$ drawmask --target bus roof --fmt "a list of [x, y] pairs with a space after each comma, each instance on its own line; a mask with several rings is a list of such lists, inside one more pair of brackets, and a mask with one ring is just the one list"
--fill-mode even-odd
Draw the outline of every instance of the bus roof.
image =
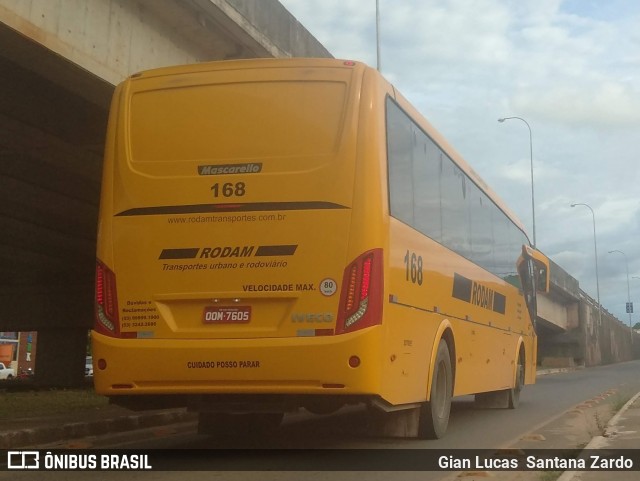
[[225, 70], [264, 68], [309, 68], [313, 67], [318, 68], [355, 68], [363, 70], [369, 68], [365, 63], [348, 60], [320, 58], [260, 58], [254, 59], [223, 60], [164, 67], [138, 72], [130, 76], [131, 79], [142, 78], [148, 78], [162, 76]]

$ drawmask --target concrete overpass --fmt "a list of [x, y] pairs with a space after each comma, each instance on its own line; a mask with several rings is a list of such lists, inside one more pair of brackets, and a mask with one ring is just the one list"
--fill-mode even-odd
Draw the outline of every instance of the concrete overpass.
[[538, 361], [544, 367], [568, 367], [580, 365], [592, 366], [640, 358], [640, 336], [603, 308], [600, 313], [598, 303], [579, 287], [579, 282], [555, 263], [551, 262], [551, 282], [549, 295], [538, 296]]
[[[323, 57], [332, 56], [277, 0], [60, 0], [0, 0], [0, 331], [38, 331], [37, 381], [67, 386], [81, 380], [87, 333], [93, 322], [93, 288], [97, 208], [107, 111], [114, 85], [135, 71], [168, 65], [219, 59], [304, 56]], [[540, 301], [541, 352], [550, 358], [562, 358], [591, 363], [625, 359], [631, 354], [623, 350], [612, 356], [595, 349], [590, 355], [579, 354], [588, 350], [589, 309], [577, 282], [555, 265], [552, 292]]]

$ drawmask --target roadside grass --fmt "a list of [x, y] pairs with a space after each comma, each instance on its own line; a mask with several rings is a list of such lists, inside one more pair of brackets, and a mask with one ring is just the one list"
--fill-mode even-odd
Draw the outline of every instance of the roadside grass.
[[102, 408], [108, 406], [108, 399], [95, 393], [92, 389], [68, 389], [60, 390], [52, 389], [50, 390], [20, 391], [0, 391], [0, 422], [4, 420], [46, 416], [54, 414], [64, 414]]
[[558, 479], [562, 473], [562, 471], [546, 471], [540, 473], [540, 481], [554, 481]]
[[618, 392], [612, 402], [611, 408], [614, 415], [620, 411], [624, 406], [631, 398], [631, 396], [624, 396], [619, 394]]

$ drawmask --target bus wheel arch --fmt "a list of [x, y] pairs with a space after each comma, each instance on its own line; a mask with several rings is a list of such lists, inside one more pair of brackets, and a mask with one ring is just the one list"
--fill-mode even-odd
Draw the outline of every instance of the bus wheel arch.
[[456, 357], [455, 341], [454, 338], [452, 328], [448, 327], [442, 334], [441, 338], [444, 339], [447, 344], [449, 351], [450, 358], [452, 367], [452, 393], [455, 381], [456, 375], [456, 364], [457, 366]]
[[[442, 321], [434, 338], [434, 342], [432, 348], [428, 374], [428, 378], [426, 384], [426, 399], [429, 400], [431, 396], [431, 389], [433, 380], [434, 370], [440, 342], [444, 340], [447, 345], [452, 368], [452, 382], [455, 382], [456, 368], [456, 351], [455, 340], [451, 323], [446, 319]], [[452, 392], [453, 390], [453, 383], [452, 385]]]
[[427, 386], [427, 400], [420, 409], [418, 433], [418, 437], [424, 439], [438, 439], [444, 436], [449, 420], [455, 375], [455, 344], [451, 327], [447, 322], [442, 325], [432, 354], [430, 374]]
[[526, 361], [526, 353], [524, 344], [520, 338], [514, 365], [514, 378], [513, 387], [508, 390], [508, 405], [509, 409], [515, 409], [518, 407], [520, 400], [520, 395], [525, 383]]

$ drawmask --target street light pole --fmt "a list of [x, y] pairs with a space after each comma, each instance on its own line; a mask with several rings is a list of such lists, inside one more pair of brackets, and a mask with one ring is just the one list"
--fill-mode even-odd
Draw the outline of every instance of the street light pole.
[[[632, 276], [631, 278], [633, 279], [637, 279], [640, 280], [640, 277], [636, 276]], [[632, 340], [633, 338], [633, 333], [632, 335]]]
[[533, 158], [532, 135], [532, 131], [530, 126], [526, 120], [520, 117], [513, 116], [515, 117], [507, 117], [498, 119], [498, 122], [502, 123], [506, 120], [515, 119], [520, 120], [525, 123], [529, 131], [530, 143], [530, 161], [531, 183], [531, 190], [532, 212], [533, 236], [533, 247], [536, 248], [536, 230], [535, 211], [534, 188]]
[[588, 204], [582, 203], [573, 203], [570, 207], [581, 206], [585, 206], [591, 211], [593, 220], [593, 225], [594, 247], [595, 257], [596, 279], [597, 296], [599, 319], [599, 325], [602, 326], [602, 310], [600, 302], [599, 281], [598, 263], [597, 244], [596, 229], [595, 214], [592, 208]]
[[379, 72], [381, 71], [380, 47], [380, 25], [379, 4], [379, 0], [376, 0], [376, 67]]
[[626, 271], [627, 277], [628, 299], [629, 313], [628, 311], [629, 317], [629, 323], [631, 339], [633, 341], [632, 315], [630, 308], [631, 304], [630, 295], [630, 288], [629, 277], [628, 260], [627, 255], [623, 252], [619, 250], [608, 251], [609, 254], [616, 253], [622, 254], [624, 256], [625, 260]]

